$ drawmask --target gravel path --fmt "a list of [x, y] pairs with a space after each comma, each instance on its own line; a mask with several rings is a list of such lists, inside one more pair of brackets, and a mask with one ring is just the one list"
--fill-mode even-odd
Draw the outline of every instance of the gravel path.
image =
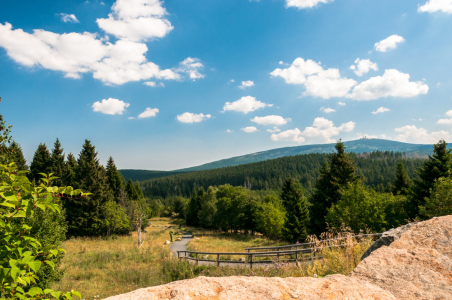
[[[187, 247], [188, 242], [193, 239], [193, 237], [190, 233], [186, 232], [185, 231], [181, 241], [177, 241], [172, 243], [170, 247], [176, 257], [177, 257], [177, 251], [184, 251], [188, 250]], [[185, 253], [181, 253], [181, 256], [185, 256]]]

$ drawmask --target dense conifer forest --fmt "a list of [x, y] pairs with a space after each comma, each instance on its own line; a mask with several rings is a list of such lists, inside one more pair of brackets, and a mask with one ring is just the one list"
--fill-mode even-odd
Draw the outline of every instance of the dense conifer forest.
[[[328, 160], [331, 154], [306, 154], [285, 157], [249, 164], [203, 171], [199, 171], [142, 181], [141, 185], [144, 195], [149, 198], [173, 196], [189, 197], [196, 190], [200, 187], [206, 189], [210, 186], [216, 186], [227, 184], [234, 186], [244, 186], [253, 190], [280, 190], [284, 181], [288, 176], [297, 179], [308, 193], [313, 189], [322, 163]], [[372, 187], [378, 191], [390, 191], [392, 183], [395, 178], [397, 164], [401, 159], [410, 178], [416, 177], [416, 171], [426, 159], [418, 158], [406, 158], [403, 153], [385, 152], [374, 152], [361, 154], [349, 153], [351, 160], [356, 164], [357, 172], [363, 179], [366, 185]]]

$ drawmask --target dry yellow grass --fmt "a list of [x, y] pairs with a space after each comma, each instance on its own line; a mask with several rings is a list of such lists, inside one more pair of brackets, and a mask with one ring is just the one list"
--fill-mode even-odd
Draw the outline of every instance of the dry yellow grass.
[[138, 288], [164, 283], [158, 273], [161, 263], [170, 258], [169, 245], [164, 245], [165, 240], [169, 240], [169, 231], [172, 230], [176, 233], [180, 232], [175, 225], [167, 218], [152, 219], [152, 225], [146, 229], [146, 241], [139, 250], [137, 246], [137, 233], [133, 232], [130, 236], [120, 236], [112, 239], [98, 238], [78, 238], [65, 241], [62, 247], [67, 251], [61, 266], [66, 269], [63, 280], [52, 287], [56, 290], [64, 291], [73, 289], [81, 292], [84, 299], [92, 299], [97, 295], [101, 298], [132, 291]]

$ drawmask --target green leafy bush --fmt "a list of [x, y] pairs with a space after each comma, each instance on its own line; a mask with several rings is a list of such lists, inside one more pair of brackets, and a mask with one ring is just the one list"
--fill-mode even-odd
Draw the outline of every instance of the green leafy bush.
[[434, 185], [429, 198], [425, 198], [425, 205], [420, 207], [420, 213], [421, 215], [429, 218], [447, 215], [452, 215], [452, 179], [442, 177], [437, 180]]

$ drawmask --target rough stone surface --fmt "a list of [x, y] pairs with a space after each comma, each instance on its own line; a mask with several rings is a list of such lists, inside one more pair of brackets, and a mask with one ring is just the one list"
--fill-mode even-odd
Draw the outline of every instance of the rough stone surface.
[[160, 286], [141, 289], [125, 294], [108, 298], [108, 300], [130, 300], [134, 299], [149, 300], [164, 300], [168, 299], [175, 300], [189, 300], [193, 299], [204, 300], [210, 299], [221, 300], [277, 300], [301, 299], [318, 300], [322, 299], [335, 300], [358, 300], [368, 299], [375, 300], [396, 299], [392, 294], [376, 286], [361, 280], [341, 275], [332, 275], [322, 278], [314, 278], [306, 277], [302, 278], [254, 277], [243, 277], [239, 276], [215, 278], [216, 277], [199, 277], [194, 279], [175, 282]]
[[385, 290], [390, 292], [398, 299], [452, 299], [452, 215], [433, 219], [415, 224], [405, 231], [389, 246], [383, 246], [375, 251], [358, 265], [352, 273], [350, 277], [362, 279], [379, 286]]
[[384, 232], [380, 238], [362, 255], [361, 260], [363, 260], [369, 256], [372, 252], [378, 249], [383, 246], [388, 246], [393, 242], [401, 237], [403, 233], [407, 231], [417, 223], [409, 223], [409, 224], [401, 226], [397, 228], [394, 228], [388, 231]]

